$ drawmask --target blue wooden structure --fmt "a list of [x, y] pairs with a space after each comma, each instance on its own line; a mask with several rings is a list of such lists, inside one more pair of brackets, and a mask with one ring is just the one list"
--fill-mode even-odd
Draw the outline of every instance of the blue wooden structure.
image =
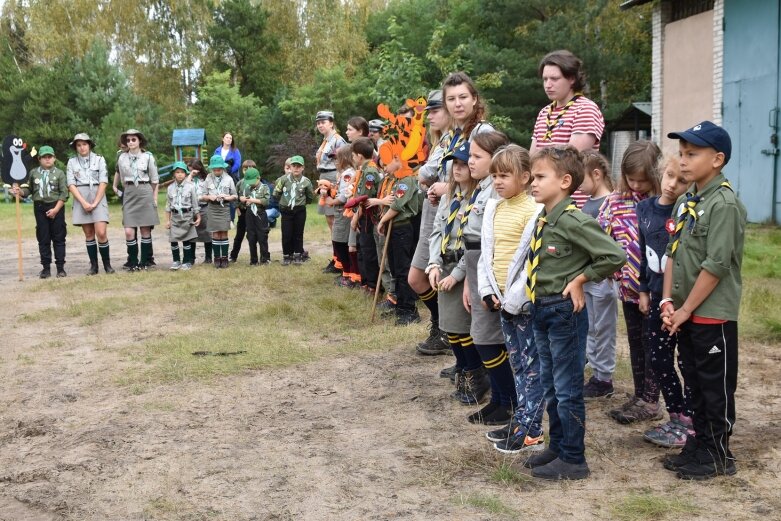
[[[198, 129], [174, 129], [172, 136], [172, 145], [174, 148], [174, 153], [175, 161], [187, 161], [193, 159], [198, 159], [203, 161], [203, 152], [204, 148], [207, 144], [207, 139], [205, 129], [202, 128]], [[192, 150], [192, 154], [188, 154], [189, 151]]]

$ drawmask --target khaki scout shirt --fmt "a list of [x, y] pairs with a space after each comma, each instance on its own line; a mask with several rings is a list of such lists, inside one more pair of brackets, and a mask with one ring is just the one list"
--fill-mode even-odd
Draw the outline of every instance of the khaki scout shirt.
[[196, 186], [192, 183], [185, 180], [180, 184], [175, 181], [168, 186], [167, 191], [167, 200], [165, 210], [167, 212], [187, 212], [191, 210], [198, 211], [199, 207], [198, 197]]
[[474, 204], [463, 230], [463, 240], [470, 242], [480, 243], [481, 239], [482, 226], [486, 205], [490, 199], [498, 199], [499, 197], [493, 186], [493, 180], [490, 175], [481, 180], [478, 185], [480, 191], [475, 199]]
[[87, 157], [78, 156], [70, 158], [67, 164], [67, 182], [68, 186], [94, 186], [103, 183], [108, 184], [108, 177], [105, 159], [100, 155], [90, 152]]
[[58, 200], [67, 201], [69, 194], [67, 183], [66, 174], [61, 170], [55, 167], [48, 171], [45, 170], [40, 167], [32, 168], [27, 184], [22, 186], [24, 196], [32, 195], [33, 202], [53, 203]]
[[[668, 262], [674, 262], [672, 286], [672, 296], [676, 308], [680, 308], [690, 293], [701, 270], [706, 270], [720, 280], [717, 286], [699, 307], [691, 311], [693, 315], [721, 320], [737, 321], [742, 287], [741, 272], [744, 238], [747, 216], [745, 207], [730, 188], [720, 186], [726, 180], [723, 174], [719, 174], [705, 186], [700, 195], [701, 199], [694, 209], [698, 217], [691, 227], [691, 218], [688, 219], [681, 232], [679, 245], [675, 253], [670, 252], [674, 237], [667, 246]], [[686, 202], [685, 194], [677, 202], [675, 220], [683, 212]]]
[[539, 252], [539, 270], [537, 274], [535, 292], [538, 297], [562, 293], [567, 284], [583, 273], [589, 281], [597, 282], [609, 276], [621, 268], [627, 260], [626, 255], [620, 246], [602, 230], [595, 219], [579, 210], [564, 211], [574, 201], [568, 197], [555, 206], [549, 215], [543, 210], [540, 216], [547, 219], [542, 231], [542, 242]]
[[138, 154], [131, 154], [127, 152], [123, 152], [119, 157], [117, 161], [117, 168], [120, 174], [120, 178], [123, 183], [133, 183], [137, 182], [154, 184], [158, 184], [159, 180], [158, 171], [154, 156], [149, 152], [142, 152]]

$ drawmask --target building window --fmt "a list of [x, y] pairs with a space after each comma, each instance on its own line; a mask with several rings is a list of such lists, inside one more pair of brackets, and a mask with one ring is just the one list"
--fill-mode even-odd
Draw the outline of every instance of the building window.
[[671, 21], [677, 21], [706, 11], [713, 10], [714, 6], [714, 0], [673, 0], [671, 7]]

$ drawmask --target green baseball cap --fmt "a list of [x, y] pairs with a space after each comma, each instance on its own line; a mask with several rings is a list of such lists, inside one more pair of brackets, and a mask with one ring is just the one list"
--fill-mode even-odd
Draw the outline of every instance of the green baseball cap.
[[260, 172], [255, 168], [249, 167], [244, 173], [244, 182], [250, 184], [254, 184], [260, 177]]
[[304, 166], [305, 165], [303, 157], [299, 155], [295, 155], [290, 158], [290, 164], [298, 164], [302, 166]]
[[189, 169], [185, 163], [181, 161], [178, 161], [173, 164], [172, 173], [179, 169], [183, 170], [185, 173], [189, 173]]
[[48, 155], [55, 156], [54, 149], [50, 146], [46, 145], [41, 147], [38, 152], [39, 157], [43, 157]]

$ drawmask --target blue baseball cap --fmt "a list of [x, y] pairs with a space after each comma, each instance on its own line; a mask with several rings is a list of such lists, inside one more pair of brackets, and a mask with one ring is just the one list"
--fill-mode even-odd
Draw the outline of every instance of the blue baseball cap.
[[459, 147], [452, 151], [444, 158], [445, 160], [458, 159], [464, 162], [468, 162], [469, 158], [470, 146], [470, 142], [466, 141], [459, 146]]
[[671, 139], [679, 139], [698, 146], [712, 148], [724, 154], [725, 158], [724, 165], [728, 162], [731, 156], [731, 139], [726, 130], [710, 121], [706, 120], [684, 131], [668, 133], [667, 137]]

